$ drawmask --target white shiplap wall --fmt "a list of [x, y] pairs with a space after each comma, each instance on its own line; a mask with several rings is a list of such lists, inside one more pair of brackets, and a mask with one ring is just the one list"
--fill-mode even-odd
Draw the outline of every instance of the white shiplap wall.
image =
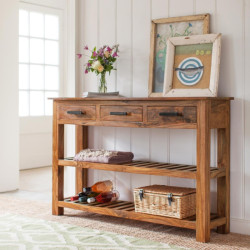
[[[250, 125], [250, 70], [250, 2], [245, 0], [122, 0], [78, 0], [78, 20], [79, 24], [78, 37], [78, 52], [83, 52], [83, 47], [86, 43], [90, 48], [107, 44], [112, 45], [116, 43], [120, 43], [120, 56], [117, 62], [117, 71], [113, 72], [108, 81], [108, 91], [119, 90], [122, 95], [129, 97], [147, 97], [150, 39], [150, 23], [151, 19], [166, 17], [207, 13], [211, 13], [211, 33], [223, 33], [221, 67], [219, 86], [219, 96], [234, 96], [236, 100], [232, 101], [231, 119], [231, 231], [250, 234]], [[196, 135], [194, 130], [107, 128], [90, 128], [90, 147], [99, 147], [108, 149], [127, 150], [134, 152], [137, 159], [155, 160], [159, 161], [192, 164], [196, 164]], [[175, 178], [161, 177], [99, 171], [90, 171], [90, 178], [91, 182], [103, 179], [110, 178], [114, 180], [119, 191], [122, 199], [132, 200], [132, 188], [157, 183], [186, 186], [195, 186], [194, 181]], [[97, 80], [94, 74], [84, 75], [83, 63], [88, 58], [84, 58], [79, 64], [78, 86], [79, 94], [83, 91], [97, 91]], [[211, 164], [215, 166], [216, 158], [216, 132], [212, 130]], [[212, 208], [216, 209], [216, 203], [214, 198], [216, 189], [215, 181], [212, 181]]]

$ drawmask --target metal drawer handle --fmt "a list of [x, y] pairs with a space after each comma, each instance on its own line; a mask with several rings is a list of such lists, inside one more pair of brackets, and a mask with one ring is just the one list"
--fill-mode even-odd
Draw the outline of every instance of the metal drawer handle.
[[86, 113], [82, 111], [81, 111], [67, 111], [67, 115], [68, 114], [81, 115]]
[[182, 113], [174, 112], [161, 112], [160, 111], [159, 116], [183, 116], [183, 114]]
[[118, 115], [125, 116], [129, 114], [126, 112], [110, 112], [110, 115]]

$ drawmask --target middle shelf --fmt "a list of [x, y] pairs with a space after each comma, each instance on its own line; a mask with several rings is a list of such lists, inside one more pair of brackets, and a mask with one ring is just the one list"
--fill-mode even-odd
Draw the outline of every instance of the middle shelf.
[[[58, 159], [58, 166], [70, 166], [82, 168], [96, 169], [101, 170], [132, 173], [138, 174], [155, 175], [175, 177], [182, 178], [197, 179], [197, 166], [193, 165], [177, 164], [163, 163], [159, 162], [143, 161], [133, 161], [129, 163], [117, 164], [110, 164], [91, 162], [78, 162], [73, 160], [73, 158], [67, 158], [63, 159]], [[210, 167], [210, 178], [216, 178], [220, 177], [225, 176], [225, 168]]]

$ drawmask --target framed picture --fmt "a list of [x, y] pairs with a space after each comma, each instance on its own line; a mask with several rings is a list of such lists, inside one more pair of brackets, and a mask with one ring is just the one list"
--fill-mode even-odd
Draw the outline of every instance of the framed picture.
[[169, 38], [167, 42], [166, 61], [164, 84], [164, 91], [163, 89], [164, 96], [171, 97], [182, 97], [217, 96], [218, 86], [219, 72], [221, 41], [221, 34], [209, 34], [205, 35], [201, 35], [182, 37], [177, 37]]
[[151, 34], [150, 57], [149, 80], [149, 97], [158, 97], [163, 96], [163, 91], [165, 68], [165, 64], [167, 45], [167, 39], [171, 37], [189, 36], [194, 35], [209, 34], [209, 14], [201, 14], [203, 15], [198, 15], [178, 17], [167, 18], [152, 20], [151, 25]]

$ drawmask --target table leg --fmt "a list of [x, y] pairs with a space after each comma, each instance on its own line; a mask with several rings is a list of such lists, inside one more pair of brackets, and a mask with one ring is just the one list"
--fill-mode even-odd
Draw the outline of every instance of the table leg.
[[197, 164], [196, 199], [196, 240], [200, 242], [208, 242], [210, 239], [210, 138], [209, 117], [209, 113], [210, 103], [207, 101], [201, 101], [197, 108], [198, 108], [197, 123]]
[[217, 160], [218, 168], [225, 167], [226, 169], [226, 176], [218, 178], [217, 183], [217, 212], [218, 216], [225, 217], [226, 217], [226, 224], [218, 227], [217, 230], [218, 233], [229, 233], [230, 231], [230, 107], [228, 103], [228, 112], [226, 124], [226, 128], [217, 129], [217, 143], [218, 151]]
[[52, 169], [53, 167], [52, 178], [52, 214], [55, 215], [63, 215], [64, 211], [64, 208], [60, 207], [58, 207], [58, 201], [63, 200], [64, 196], [64, 167], [62, 166], [58, 166], [58, 159], [62, 159], [64, 156], [64, 125], [58, 125], [54, 120], [53, 131], [53, 164]]

